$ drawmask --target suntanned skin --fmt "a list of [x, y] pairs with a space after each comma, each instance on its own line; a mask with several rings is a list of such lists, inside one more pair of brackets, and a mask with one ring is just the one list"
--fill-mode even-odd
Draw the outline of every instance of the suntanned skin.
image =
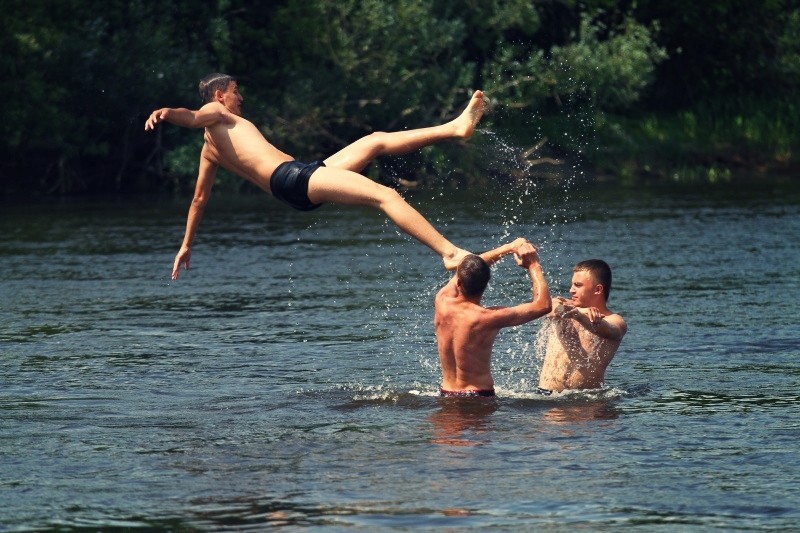
[[[454, 120], [438, 126], [398, 132], [376, 132], [360, 139], [324, 160], [326, 165], [313, 173], [309, 182], [308, 197], [314, 203], [331, 203], [370, 206], [381, 210], [404, 231], [430, 248], [442, 257], [445, 267], [452, 271], [468, 252], [450, 243], [418, 212], [413, 208], [394, 190], [379, 184], [358, 173], [374, 158], [385, 155], [401, 155], [446, 139], [468, 139], [485, 111], [486, 99], [482, 91], [475, 91], [465, 110]], [[190, 206], [184, 239], [173, 265], [172, 279], [177, 280], [181, 264], [189, 270], [192, 243], [220, 166], [249, 181], [270, 194], [270, 178], [279, 164], [295, 159], [269, 143], [255, 125], [241, 116], [242, 99], [236, 82], [231, 81], [225, 91], [215, 90], [214, 100], [195, 111], [183, 108], [164, 108], [154, 111], [145, 123], [145, 130], [152, 130], [163, 121], [187, 128], [205, 128], [204, 143], [200, 156], [199, 170], [194, 198]]]
[[566, 390], [602, 388], [606, 369], [613, 358], [627, 330], [627, 325], [622, 317], [608, 309], [601, 284], [587, 270], [580, 270], [573, 273], [569, 300], [562, 297], [555, 297], [554, 302], [555, 310], [547, 317], [554, 322], [552, 331], [548, 339], [544, 363], [540, 375], [539, 388], [559, 392]]
[[493, 389], [494, 385], [490, 367], [493, 344], [501, 328], [520, 325], [545, 315], [551, 310], [551, 299], [548, 287], [541, 268], [536, 248], [523, 239], [518, 239], [512, 243], [482, 254], [482, 258], [490, 264], [510, 253], [514, 254], [517, 264], [528, 271], [532, 281], [532, 301], [511, 307], [482, 307], [481, 295], [471, 296], [464, 294], [457, 276], [453, 277], [435, 296], [435, 324], [442, 375], [441, 388], [448, 391], [461, 391]]

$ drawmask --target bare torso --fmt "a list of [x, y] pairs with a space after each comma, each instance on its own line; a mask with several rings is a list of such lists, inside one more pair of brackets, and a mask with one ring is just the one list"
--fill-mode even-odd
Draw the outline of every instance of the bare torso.
[[221, 122], [205, 128], [204, 138], [205, 142], [202, 152], [202, 156], [211, 162], [222, 167], [231, 172], [252, 182], [266, 192], [270, 192], [270, 178], [275, 169], [283, 162], [293, 160], [291, 156], [282, 152], [270, 143], [266, 139], [253, 123], [241, 117], [232, 115], [232, 123]]
[[451, 391], [461, 391], [473, 389], [492, 389], [494, 384], [491, 372], [491, 357], [492, 347], [499, 330], [485, 326], [485, 314], [490, 312], [481, 306], [456, 296], [450, 284], [440, 291], [436, 298], [434, 323], [437, 336], [439, 356], [442, 370], [442, 388]]
[[[557, 391], [568, 389], [590, 389], [602, 387], [606, 370], [621, 343], [621, 339], [613, 340], [603, 338], [593, 333], [575, 320], [550, 316], [542, 334], [547, 335], [547, 345], [544, 363], [540, 375], [539, 388]], [[613, 315], [606, 319], [615, 319]]]

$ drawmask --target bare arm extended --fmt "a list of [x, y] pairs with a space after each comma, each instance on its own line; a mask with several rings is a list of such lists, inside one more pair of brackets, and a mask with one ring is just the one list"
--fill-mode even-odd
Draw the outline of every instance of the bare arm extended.
[[602, 314], [597, 308], [591, 307], [584, 308], [572, 307], [567, 303], [563, 303], [565, 311], [559, 315], [562, 318], [568, 318], [573, 319], [593, 333], [602, 338], [616, 341], [622, 339], [627, 330], [627, 325], [621, 316], [615, 314], [607, 315]]
[[516, 261], [519, 266], [528, 270], [532, 284], [532, 301], [510, 307], [491, 307], [492, 315], [490, 321], [497, 328], [516, 326], [526, 323], [545, 315], [551, 311], [551, 298], [548, 285], [543, 274], [536, 249], [531, 243], [525, 243], [514, 251]]
[[[185, 233], [181, 248], [175, 258], [171, 276], [172, 280], [177, 280], [181, 264], [187, 271], [190, 267], [191, 251], [191, 245], [208, 200], [217, 173], [218, 165], [209, 158], [207, 145], [204, 145], [200, 158], [197, 182], [194, 197], [189, 209]], [[162, 122], [166, 122], [188, 128], [202, 128], [221, 123], [230, 123], [235, 121], [232, 115], [220, 102], [209, 102], [196, 111], [183, 108], [163, 108], [153, 111], [145, 123], [144, 127], [146, 131], [154, 130], [156, 125]]]
[[195, 189], [195, 193], [189, 209], [185, 233], [181, 248], [175, 258], [171, 277], [174, 281], [178, 279], [180, 267], [183, 263], [185, 269], [188, 270], [191, 256], [191, 245], [208, 201], [216, 175], [218, 166], [205, 157], [205, 148], [201, 153], [197, 183]]
[[231, 114], [223, 105], [217, 102], [212, 102], [205, 105], [196, 111], [183, 108], [162, 108], [154, 111], [146, 121], [145, 126], [146, 131], [153, 130], [157, 124], [165, 121], [180, 126], [188, 128], [200, 128], [207, 127], [222, 122], [231, 122], [233, 118], [229, 118]]

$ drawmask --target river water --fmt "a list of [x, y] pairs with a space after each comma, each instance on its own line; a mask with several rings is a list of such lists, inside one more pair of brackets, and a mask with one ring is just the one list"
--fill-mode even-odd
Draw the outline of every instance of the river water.
[[[173, 283], [168, 274], [182, 236], [188, 200], [141, 198], [2, 204], [0, 212], [0, 530], [117, 530], [139, 528], [180, 531], [322, 526], [329, 530], [368, 531], [399, 529], [591, 531], [638, 527], [648, 530], [784, 530], [800, 524], [800, 334], [795, 304], [800, 298], [800, 192], [785, 186], [642, 189], [543, 183], [505, 186], [503, 192], [416, 191], [407, 198], [456, 244], [479, 251], [521, 235], [540, 245], [541, 260], [554, 294], [568, 291], [572, 263], [597, 256], [610, 262], [615, 276], [609, 306], [624, 316], [630, 328], [600, 390], [545, 398], [535, 393], [541, 359], [539, 322], [503, 331], [495, 344], [493, 371], [500, 396], [493, 400], [446, 400], [436, 397], [439, 375], [432, 321], [432, 296], [448, 277], [437, 258], [372, 211], [331, 206], [306, 214], [290, 211], [265, 196], [214, 197], [199, 231], [190, 270]], [[496, 266], [484, 303], [493, 305], [522, 302], [530, 294], [527, 276], [508, 258]]]

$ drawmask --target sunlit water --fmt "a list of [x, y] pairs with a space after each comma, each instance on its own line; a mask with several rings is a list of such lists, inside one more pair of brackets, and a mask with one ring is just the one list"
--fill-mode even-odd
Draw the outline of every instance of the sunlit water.
[[[608, 260], [615, 272], [610, 307], [627, 318], [629, 330], [602, 390], [547, 398], [534, 393], [541, 359], [536, 340], [540, 322], [504, 331], [497, 339], [493, 370], [500, 394], [496, 400], [444, 400], [436, 397], [439, 375], [432, 321], [432, 297], [447, 277], [436, 257], [371, 211], [327, 206], [309, 215], [289, 211], [265, 196], [213, 199], [197, 237], [191, 269], [176, 283], [167, 278], [181, 239], [188, 201], [140, 199], [0, 205], [0, 530], [141, 527], [177, 530], [251, 529], [288, 525], [371, 531], [383, 529], [612, 530], [631, 525], [652, 529], [782, 529], [800, 523], [800, 331], [796, 303], [800, 298], [800, 194], [767, 186], [742, 192], [626, 189], [538, 183], [505, 185], [502, 192], [419, 191], [407, 197], [455, 243], [479, 251], [520, 235], [537, 243], [554, 294], [566, 292], [573, 262], [595, 256]], [[508, 258], [496, 266], [485, 304], [521, 303], [531, 292], [526, 274]]]

